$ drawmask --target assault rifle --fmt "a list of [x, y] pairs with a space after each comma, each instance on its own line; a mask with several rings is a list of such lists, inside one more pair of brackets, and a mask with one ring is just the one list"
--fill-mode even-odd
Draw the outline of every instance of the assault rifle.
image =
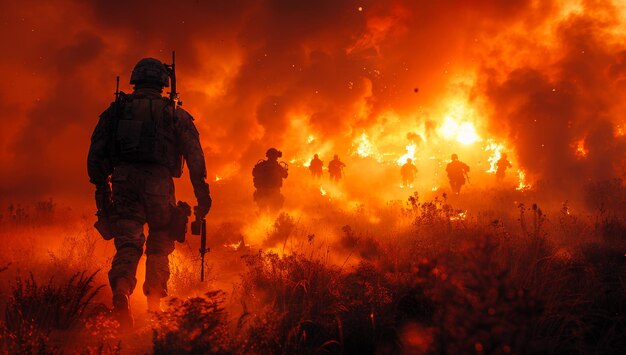
[[172, 90], [168, 93], [170, 99], [174, 104], [175, 105], [182, 106], [182, 102], [179, 97], [177, 90], [176, 82], [175, 61], [175, 51], [172, 51], [172, 64], [170, 65], [165, 65], [168, 70], [170, 78], [171, 85], [170, 89]]
[[201, 256], [201, 279], [200, 277], [201, 282], [204, 282], [204, 264], [205, 254], [210, 251], [210, 248], [207, 248], [206, 243], [206, 220], [204, 217], [200, 218], [196, 213], [196, 220], [191, 223], [191, 230], [193, 235], [200, 235], [200, 247], [199, 251]]

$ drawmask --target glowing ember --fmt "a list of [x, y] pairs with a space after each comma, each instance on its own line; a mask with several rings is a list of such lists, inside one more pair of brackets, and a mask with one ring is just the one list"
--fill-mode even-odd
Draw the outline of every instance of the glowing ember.
[[326, 190], [321, 186], [320, 187], [320, 192], [322, 196], [326, 196], [327, 194]]
[[309, 135], [307, 139], [307, 143], [310, 144], [315, 141], [315, 136], [311, 135]]
[[223, 246], [228, 249], [235, 250], [235, 251], [240, 250], [245, 247], [249, 247], [249, 245], [246, 245], [242, 239], [241, 241], [240, 241], [236, 243], [224, 244]]
[[407, 161], [407, 159], [411, 159], [415, 162], [415, 157], [416, 145], [414, 144], [410, 144], [406, 146], [406, 150], [407, 152], [398, 159], [397, 162], [398, 165], [404, 165]]
[[215, 177], [215, 182], [221, 181], [223, 178], [217, 175]]
[[439, 190], [439, 186], [435, 186], [431, 188], [431, 191], [438, 191]]
[[576, 141], [575, 149], [576, 149], [575, 153], [578, 158], [586, 158], [588, 154], [589, 150], [585, 147], [585, 143], [584, 139], [582, 139], [577, 142]]
[[517, 188], [516, 186], [516, 190], [521, 191], [523, 191], [531, 189], [532, 186], [526, 182], [526, 176], [525, 172], [521, 169], [519, 169], [518, 172], [518, 177], [519, 183]]
[[467, 211], [461, 211], [451, 216], [450, 217], [450, 221], [461, 221], [466, 219], [466, 217]]

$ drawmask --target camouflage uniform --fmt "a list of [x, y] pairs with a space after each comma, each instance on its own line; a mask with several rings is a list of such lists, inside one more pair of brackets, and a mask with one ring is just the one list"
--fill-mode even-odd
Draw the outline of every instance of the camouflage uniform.
[[[182, 158], [187, 162], [195, 195], [206, 214], [211, 204], [204, 157], [197, 130], [190, 115], [182, 109], [174, 106], [170, 100], [161, 96], [161, 90], [154, 87], [136, 87], [131, 95], [123, 95], [102, 114], [92, 136], [88, 159], [88, 171], [91, 183], [95, 184], [97, 205], [103, 194], [107, 194], [109, 187], [109, 178], [112, 191], [110, 201], [99, 204], [98, 209], [106, 208], [111, 216], [116, 251], [108, 277], [115, 299], [116, 295], [131, 295], [136, 285], [136, 271], [146, 243], [146, 275], [143, 291], [150, 301], [167, 296], [167, 283], [170, 275], [168, 257], [174, 250], [174, 240], [170, 235], [170, 224], [176, 201], [174, 191], [173, 177], [179, 177], [182, 172]], [[148, 147], [157, 144], [152, 158], [135, 153], [147, 144], [143, 131], [138, 144], [131, 143], [127, 138], [143, 129], [148, 130]], [[143, 121], [143, 128], [136, 130], [133, 121]], [[143, 235], [143, 225], [148, 223], [148, 238]]]
[[501, 182], [504, 178], [506, 169], [511, 168], [512, 164], [508, 161], [507, 156], [506, 154], [502, 154], [502, 157], [498, 160], [496, 164], [497, 168], [496, 173], [496, 178], [498, 182]]
[[447, 165], [446, 170], [453, 193], [457, 195], [460, 193], [461, 187], [465, 184], [466, 180], [465, 176], [470, 169], [468, 165], [464, 163], [459, 161], [455, 153], [452, 157], [452, 161]]
[[417, 169], [415, 165], [413, 164], [411, 159], [408, 159], [406, 163], [401, 167], [401, 174], [403, 182], [403, 186], [407, 187], [410, 186], [413, 182], [417, 173]]
[[278, 211], [282, 208], [284, 201], [284, 197], [280, 191], [283, 181], [288, 175], [288, 169], [276, 160], [283, 154], [274, 148], [270, 148], [266, 154], [269, 159], [259, 161], [254, 167], [252, 172], [254, 185], [256, 189], [253, 195], [254, 200], [261, 211], [269, 210], [274, 213]]
[[323, 161], [319, 158], [317, 154], [315, 154], [313, 159], [310, 162], [309, 169], [311, 173], [314, 178], [318, 179], [322, 176], [323, 168]]
[[333, 160], [331, 160], [328, 166], [328, 170], [331, 180], [338, 181], [342, 178], [343, 173], [343, 169], [346, 165], [342, 162], [339, 159], [337, 155], [335, 155]]

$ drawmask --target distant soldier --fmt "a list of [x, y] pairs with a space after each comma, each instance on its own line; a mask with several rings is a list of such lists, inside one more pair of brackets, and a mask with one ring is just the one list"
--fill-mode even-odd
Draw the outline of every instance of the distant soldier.
[[465, 183], [467, 174], [470, 170], [468, 165], [458, 160], [458, 155], [453, 153], [451, 157], [452, 161], [447, 165], [446, 170], [453, 193], [457, 195], [460, 193], [461, 188]]
[[496, 177], [497, 181], [501, 182], [504, 178], [506, 169], [511, 168], [512, 164], [507, 160], [507, 155], [506, 153], [502, 153], [501, 157], [497, 162], [496, 164], [497, 168], [496, 173]]
[[[173, 93], [175, 85], [173, 69], [154, 58], [144, 58], [137, 63], [132, 72], [130, 83], [135, 86], [132, 94], [116, 93], [116, 100], [101, 114], [92, 136], [87, 162], [90, 181], [97, 187], [95, 192], [98, 220], [95, 226], [105, 239], [114, 239], [116, 251], [108, 277], [112, 289], [114, 314], [124, 329], [134, 326], [129, 304], [129, 297], [133, 292], [137, 283], [136, 271], [146, 243], [146, 272], [143, 291], [147, 298], [149, 311], [160, 311], [160, 300], [168, 295], [166, 286], [170, 276], [168, 257], [175, 249], [175, 239], [181, 241], [180, 229], [183, 239], [189, 211], [181, 218], [181, 209], [176, 206], [173, 178], [181, 177], [184, 160], [186, 160], [197, 203], [196, 215], [203, 218], [209, 212], [212, 203], [206, 177], [205, 160], [198, 133], [191, 115], [177, 105], [175, 99], [162, 96], [163, 88], [168, 86], [171, 77]], [[143, 233], [145, 223], [149, 225], [147, 239]]]
[[276, 214], [282, 207], [284, 202], [284, 197], [280, 191], [283, 183], [283, 179], [286, 179], [288, 175], [288, 168], [285, 162], [278, 162], [278, 158], [282, 157], [282, 153], [274, 148], [270, 148], [266, 153], [267, 160], [260, 160], [254, 167], [252, 172], [253, 178], [253, 184], [256, 189], [253, 196], [254, 200], [261, 211], [269, 211]]
[[309, 165], [309, 169], [312, 175], [315, 179], [317, 179], [321, 178], [323, 170], [323, 161], [319, 159], [318, 154], [315, 154]]
[[342, 162], [339, 159], [338, 155], [334, 155], [333, 161], [332, 159], [328, 165], [328, 169], [331, 180], [338, 182], [342, 177], [343, 173], [343, 169], [346, 165]]
[[407, 187], [412, 186], [412, 184], [418, 171], [416, 167], [412, 162], [412, 159], [408, 158], [406, 162], [401, 168], [401, 173], [403, 184], [403, 186]]

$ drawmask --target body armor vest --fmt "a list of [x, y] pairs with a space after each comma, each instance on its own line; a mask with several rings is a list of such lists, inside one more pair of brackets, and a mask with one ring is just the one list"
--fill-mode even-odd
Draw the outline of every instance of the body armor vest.
[[173, 177], [180, 177], [182, 173], [183, 158], [179, 146], [175, 131], [175, 123], [176, 117], [173, 104], [165, 98], [148, 98], [132, 95], [122, 95], [116, 104], [117, 115], [114, 119], [113, 159], [114, 165], [124, 162], [131, 163], [148, 163], [166, 166], [170, 171]]
[[257, 163], [253, 169], [253, 184], [255, 188], [280, 188], [282, 184], [283, 175], [282, 177], [283, 168], [276, 162], [272, 162], [267, 160], [262, 160]]

